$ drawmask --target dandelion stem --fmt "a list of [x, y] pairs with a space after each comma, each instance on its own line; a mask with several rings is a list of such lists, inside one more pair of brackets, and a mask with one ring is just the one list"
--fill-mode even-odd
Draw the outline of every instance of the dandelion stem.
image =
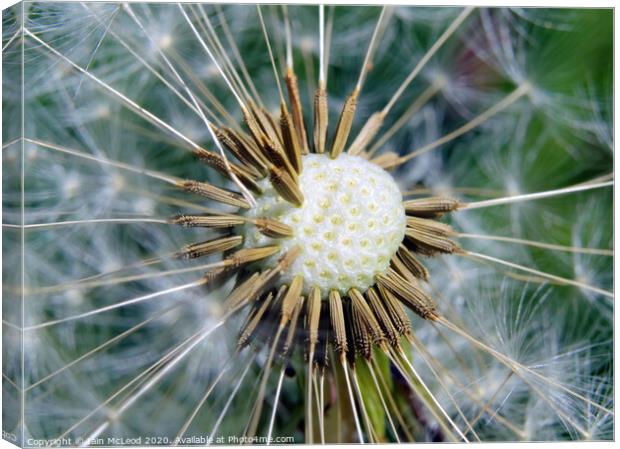
[[499, 102], [477, 116], [467, 123], [438, 139], [415, 150], [408, 154], [397, 159], [389, 168], [393, 168], [434, 149], [457, 138], [466, 133], [479, 126], [498, 113], [502, 111], [514, 103], [519, 99], [528, 93], [531, 89], [531, 85], [527, 82], [524, 82], [511, 93]]
[[60, 227], [81, 224], [103, 224], [107, 223], [116, 224], [147, 223], [169, 224], [168, 220], [164, 219], [145, 217], [147, 218], [111, 218], [97, 219], [77, 220], [54, 222], [22, 225], [4, 224], [1, 226], [9, 228], [32, 229], [40, 229], [54, 227]]
[[138, 168], [128, 164], [101, 157], [91, 155], [78, 150], [72, 149], [49, 142], [42, 141], [37, 139], [25, 138], [24, 140], [44, 148], [53, 150], [81, 158], [118, 168], [135, 173], [140, 174], [169, 183], [169, 184], [176, 185], [181, 179], [173, 176], [164, 174], [159, 172], [146, 169]]
[[331, 44], [333, 32], [335, 6], [333, 4], [329, 9], [326, 26], [325, 33], [324, 53], [325, 51], [324, 60], [325, 73], [324, 80], [326, 86], [327, 84], [329, 70], [328, 72], [329, 65]]
[[429, 401], [426, 394], [420, 391], [420, 385], [415, 384], [411, 377], [407, 372], [399, 357], [398, 353], [394, 353], [387, 351], [386, 354], [392, 363], [394, 365], [405, 380], [413, 392], [417, 394], [426, 407], [435, 418], [442, 430], [456, 442], [457, 440], [453, 433], [443, 420], [446, 418], [443, 408], [439, 408], [439, 413], [437, 412], [437, 408], [432, 405]]
[[324, 5], [320, 3], [319, 8], [319, 85], [325, 85], [326, 72], [325, 57], [325, 34], [324, 11]]
[[319, 386], [319, 394], [320, 398], [318, 406], [319, 410], [319, 426], [320, 430], [321, 444], [325, 445], [325, 429], [324, 418], [325, 410], [324, 397], [325, 399], [324, 392], [324, 379], [325, 377], [322, 371], [320, 375]]
[[431, 399], [435, 405], [457, 433], [463, 440], [465, 442], [470, 442], [467, 438], [446, 412], [427, 386], [426, 384], [405, 355], [401, 348], [398, 354], [401, 360], [403, 360], [416, 379], [420, 384], [426, 393]]
[[206, 44], [204, 40], [200, 35], [191, 21], [187, 15], [184, 8], [182, 4], [178, 3], [177, 5], [186, 21], [200, 44], [216, 67], [220, 74], [222, 78], [237, 101], [242, 108], [245, 108], [245, 104], [227, 76], [211, 50]]
[[470, 257], [488, 261], [503, 265], [535, 275], [543, 277], [562, 284], [570, 285], [589, 290], [602, 295], [613, 299], [613, 292], [608, 291], [600, 288], [594, 287], [585, 283], [570, 279], [565, 278], [534, 269], [497, 258], [470, 251], [465, 251], [463, 256]]
[[[252, 364], [258, 355], [255, 352], [251, 357], [248, 363], [243, 372], [239, 378], [232, 392], [229, 396], [227, 401], [218, 418], [210, 434], [211, 435], [216, 436], [220, 425], [229, 408], [237, 394]], [[207, 445], [211, 444], [210, 440]]]
[[[201, 334], [205, 332], [206, 327], [196, 332], [192, 335], [176, 346], [154, 363], [116, 391], [104, 401], [71, 426], [56, 439], [61, 440], [64, 438], [116, 398], [135, 384], [136, 384], [144, 377], [165, 363], [193, 339], [199, 338]], [[226, 316], [222, 321], [216, 324], [214, 330], [225, 322]]]
[[270, 350], [262, 377], [254, 407], [254, 409], [251, 415], [246, 432], [246, 436], [255, 436], [261, 414], [265, 395], [267, 381], [271, 371], [272, 364], [280, 337], [285, 327], [282, 323], [278, 328], [271, 347]]
[[222, 9], [220, 5], [215, 5], [225, 37], [232, 50], [235, 59], [241, 70], [244, 77], [259, 105], [263, 104], [261, 97], [252, 80], [245, 64], [233, 37]]
[[440, 91], [445, 84], [445, 78], [439, 77], [426, 89], [419, 96], [400, 117], [376, 142], [367, 152], [367, 157], [371, 157], [373, 155], [397, 132], [433, 97], [436, 93]]
[[205, 393], [200, 400], [194, 409], [177, 434], [175, 439], [173, 443], [176, 446], [185, 434], [198, 413], [219, 382], [223, 376], [228, 370], [233, 359], [232, 357], [228, 359], [221, 371], [216, 378], [207, 389]]
[[340, 357], [340, 361], [342, 369], [343, 369], [349, 397], [350, 402], [352, 409], [353, 414], [357, 433], [360, 444], [364, 444], [364, 441], [355, 401], [352, 390], [350, 378], [349, 379], [348, 367], [344, 358], [345, 357]]
[[[152, 388], [160, 380], [200, 343], [207, 337], [224, 323], [225, 318], [213, 326], [209, 326], [200, 332], [193, 342], [189, 343], [186, 348], [172, 359], [134, 394], [130, 396], [124, 401], [122, 405], [115, 410], [115, 419], [117, 419], [129, 408], [144, 394]], [[94, 441], [110, 424], [111, 420], [109, 419], [96, 429], [85, 441]]]
[[372, 365], [372, 363], [368, 363], [367, 365], [374, 383], [377, 392], [387, 418], [397, 443], [400, 443], [400, 441], [397, 430], [390, 412], [383, 395]]
[[423, 68], [426, 64], [445, 42], [458, 28], [462, 23], [471, 13], [474, 9], [474, 7], [466, 7], [463, 10], [440, 37], [435, 42], [414, 68], [392, 97], [383, 110], [383, 115], [386, 115], [392, 108], [398, 99]]
[[125, 106], [157, 127], [167, 132], [181, 140], [192, 149], [196, 151], [205, 151], [201, 146], [161, 119], [149, 111], [140, 106], [132, 100], [91, 73], [82, 68], [67, 57], [42, 40], [25, 27], [24, 29], [25, 33], [44, 48], [70, 66], [79, 73], [82, 73], [90, 79], [99, 87], [125, 105]]
[[[373, 32], [359, 75], [355, 90], [357, 91], [361, 91], [364, 82], [367, 74], [371, 66], [371, 59], [376, 49], [378, 39], [391, 15], [392, 9], [387, 6], [383, 6], [379, 17]], [[388, 18], [386, 20], [386, 12]]]
[[[414, 349], [418, 350], [422, 358], [433, 374], [448, 397], [455, 407], [459, 415], [471, 433], [478, 442], [482, 442], [466, 417], [448, 387], [435, 369], [426, 355], [426, 349], [423, 345], [417, 338], [412, 331], [412, 344]], [[405, 355], [401, 353], [401, 357], [405, 357]]]
[[[219, 140], [216, 135], [210, 122], [200, 107], [196, 98], [190, 89], [164, 53], [148, 34], [143, 26], [128, 4], [123, 5], [132, 18], [144, 32], [152, 43], [156, 46], [158, 52], [175, 77], [185, 90], [188, 96], [194, 105], [200, 117], [204, 123], [212, 138], [217, 147], [227, 172], [229, 176], [239, 188], [245, 198], [252, 207], [257, 206], [254, 197], [233, 172], [232, 168], [229, 163], [225, 152]], [[179, 3], [178, 5], [184, 17], [194, 33], [213, 60], [212, 54], [198, 33], [182, 6]]]
[[462, 210], [469, 210], [501, 205], [546, 198], [589, 190], [613, 186], [614, 182], [613, 180], [599, 183], [585, 183], [559, 189], [520, 195], [511, 196], [469, 203], [465, 204], [462, 208]]
[[375, 365], [375, 370], [379, 381], [385, 393], [387, 400], [391, 406], [392, 410], [398, 421], [401, 428], [407, 439], [407, 441], [411, 442], [415, 441], [413, 436], [409, 430], [402, 415], [386, 382], [380, 367], [374, 359], [370, 361]]
[[19, 27], [16, 31], [6, 43], [2, 48], [2, 52], [4, 52], [13, 42], [18, 36], [22, 35], [23, 31], [23, 27]]
[[458, 233], [455, 237], [462, 238], [497, 241], [512, 243], [541, 248], [567, 252], [605, 256], [613, 256], [613, 250], [594, 248], [587, 248], [561, 245], [516, 238], [500, 236], [496, 236], [481, 234]]
[[286, 64], [288, 68], [293, 69], [293, 61], [292, 38], [291, 25], [287, 5], [281, 5], [284, 18], [285, 28], [286, 53]]
[[179, 308], [181, 304], [177, 303], [164, 309], [123, 332], [92, 349], [65, 365], [35, 382], [24, 389], [24, 392], [31, 390], [77, 364], [94, 354], [107, 348], [131, 335], [151, 322], [159, 318], [173, 310]]
[[284, 94], [282, 88], [277, 69], [271, 45], [266, 28], [263, 17], [260, 5], [256, 5], [259, 18], [265, 42], [267, 46], [268, 51], [278, 91], [281, 102], [285, 102]]
[[199, 271], [203, 271], [224, 266], [227, 262], [223, 261], [216, 262], [189, 267], [170, 270], [158, 271], [153, 272], [121, 277], [88, 282], [73, 283], [72, 287], [78, 289], [88, 289], [95, 288], [106, 285], [115, 285], [137, 281], [146, 279], [163, 277], [168, 276]]
[[80, 314], [60, 319], [50, 321], [31, 326], [25, 327], [23, 331], [30, 331], [37, 330], [51, 326], [84, 318], [109, 311], [148, 300], [164, 295], [200, 286], [206, 284], [207, 280], [203, 279], [167, 289], [129, 299], [107, 306], [96, 309]]
[[314, 361], [314, 350], [309, 351], [308, 365], [308, 369], [306, 383], [306, 430], [307, 440], [308, 444], [313, 444], [313, 419], [312, 396], [312, 377]]
[[511, 370], [523, 380], [523, 375], [519, 375], [518, 371], [522, 370], [534, 376], [549, 385], [555, 387], [580, 400], [610, 415], [614, 415], [613, 411], [572, 390], [565, 386], [548, 378], [533, 370], [521, 364], [515, 360], [499, 352], [478, 340], [459, 327], [454, 324], [441, 315], [437, 321], [456, 333], [462, 336], [484, 351], [491, 355]]
[[276, 414], [280, 395], [285, 373], [286, 366], [282, 366], [278, 381], [274, 401], [273, 405], [272, 412], [269, 423], [266, 445], [270, 445], [273, 429], [275, 422]]
[[[90, 56], [88, 61], [85, 67], [85, 70], [88, 71], [94, 59], [97, 52], [104, 40], [110, 30], [110, 28], [117, 14], [120, 9], [120, 6], [117, 6], [111, 16], [107, 24], [105, 24], [105, 28]], [[79, 80], [78, 85], [75, 92], [74, 97], [78, 97], [83, 82], [84, 76], [82, 75]], [[97, 20], [101, 25], [101, 23], [97, 18]], [[84, 6], [84, 4], [81, 5]]]
[[367, 431], [370, 443], [373, 444], [377, 443], [377, 438], [373, 428], [370, 421], [369, 416], [364, 403], [362, 394], [357, 377], [356, 371], [354, 366], [349, 368], [351, 372], [351, 377], [353, 380], [353, 384], [356, 395], [362, 414]]

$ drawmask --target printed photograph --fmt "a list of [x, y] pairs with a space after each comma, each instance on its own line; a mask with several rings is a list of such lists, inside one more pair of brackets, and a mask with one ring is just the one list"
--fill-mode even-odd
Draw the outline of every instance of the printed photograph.
[[20, 448], [248, 445], [609, 441], [614, 439], [614, 236], [613, 8], [540, 6], [419, 6], [412, 2], [359, 4], [202, 2], [25, 1], [3, 5], [2, 28], [2, 439]]

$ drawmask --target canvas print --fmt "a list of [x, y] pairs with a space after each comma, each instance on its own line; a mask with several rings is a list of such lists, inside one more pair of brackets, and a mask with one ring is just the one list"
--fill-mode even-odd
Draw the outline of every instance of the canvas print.
[[561, 441], [613, 439], [613, 9], [605, 8], [439, 6], [378, 3], [361, 5], [23, 1], [2, 12], [2, 347], [3, 439], [20, 447], [98, 447], [275, 444]]

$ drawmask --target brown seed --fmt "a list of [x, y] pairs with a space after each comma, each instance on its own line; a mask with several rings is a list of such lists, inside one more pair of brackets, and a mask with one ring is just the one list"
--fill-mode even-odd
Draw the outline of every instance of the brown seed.
[[227, 266], [236, 268], [244, 264], [270, 257], [280, 251], [280, 246], [265, 246], [267, 247], [251, 248], [245, 248], [237, 251], [230, 257], [224, 261]]
[[405, 233], [408, 240], [413, 246], [414, 251], [424, 255], [431, 256], [437, 253], [445, 253], [449, 254], [457, 252], [460, 250], [458, 245], [447, 237], [437, 234], [430, 233], [419, 230], [414, 230], [408, 227]]
[[293, 236], [294, 232], [291, 227], [274, 219], [266, 218], [258, 218], [253, 220], [253, 222], [260, 232], [265, 235], [271, 238], [284, 238]]
[[218, 128], [212, 124], [211, 127], [215, 134], [218, 141], [228, 149], [242, 165], [244, 170], [251, 174], [254, 177], [260, 177], [261, 173], [257, 169], [255, 165], [255, 161], [253, 161], [248, 157], [246, 152], [241, 150], [236, 140], [233, 139], [231, 135], [232, 131], [225, 128]]
[[302, 154], [308, 154], [309, 152], [307, 140], [307, 135], [304, 120], [301, 101], [299, 91], [297, 78], [292, 68], [288, 67], [285, 76], [285, 81], [291, 106], [291, 111], [293, 122], [299, 142], [300, 147]]
[[295, 127], [293, 123], [285, 103], [281, 102], [281, 108], [280, 125], [283, 138], [283, 146], [288, 159], [297, 173], [300, 173], [302, 164], [301, 159], [301, 150]]
[[297, 184], [286, 171], [279, 168], [273, 165], [272, 164], [269, 168], [271, 184], [281, 197], [285, 200], [299, 207], [303, 204], [304, 198], [302, 193]]
[[328, 100], [325, 85], [323, 81], [319, 81], [319, 84], [315, 93], [314, 102], [314, 131], [313, 135], [314, 139], [314, 148], [315, 152], [322, 154], [325, 150], [328, 126]]
[[177, 184], [185, 190], [205, 197], [224, 204], [242, 208], [249, 208], [250, 204], [239, 193], [219, 188], [207, 183], [197, 181], [187, 180], [185, 181], [181, 181]]
[[367, 331], [370, 336], [372, 344], [379, 345], [383, 344], [385, 337], [377, 319], [362, 294], [356, 288], [351, 288], [348, 293], [353, 307], [353, 310], [358, 312], [361, 318], [367, 327]]
[[250, 146], [243, 140], [230, 128], [217, 128], [213, 126], [216, 136], [240, 161], [244, 163], [244, 168], [252, 173], [256, 177], [266, 176], [266, 167], [255, 149], [255, 146]]
[[314, 352], [315, 347], [318, 342], [319, 336], [319, 328], [321, 309], [321, 302], [322, 302], [320, 290], [316, 285], [312, 289], [308, 298], [307, 309], [307, 325], [308, 333], [309, 351]]
[[173, 224], [177, 224], [186, 227], [198, 227], [221, 228], [230, 228], [244, 223], [245, 219], [244, 218], [232, 215], [183, 215], [183, 214], [171, 218], [170, 221]]
[[398, 154], [392, 151], [387, 151], [372, 159], [371, 158], [371, 162], [386, 170], [388, 170], [395, 166], [400, 157]]
[[298, 301], [296, 305], [291, 318], [287, 335], [285, 341], [281, 350], [281, 357], [286, 358], [293, 347], [295, 343], [296, 337], [300, 330], [298, 324], [302, 309], [303, 309], [305, 299], [302, 295]]
[[344, 148], [348, 139], [355, 113], [359, 91], [356, 88], [345, 101], [335, 132], [330, 153], [330, 157], [334, 159], [338, 157]]
[[342, 359], [348, 350], [346, 334], [346, 327], [344, 319], [344, 315], [342, 301], [340, 295], [337, 290], [332, 290], [329, 294], [330, 316], [331, 326], [333, 333], [334, 349]]
[[238, 305], [250, 300], [253, 300], [258, 291], [260, 286], [261, 274], [255, 272], [246, 280], [237, 284], [235, 287], [227, 297], [224, 304], [224, 308], [228, 310], [236, 309]]
[[298, 303], [301, 293], [303, 286], [304, 278], [300, 275], [296, 275], [290, 285], [282, 302], [281, 325], [285, 325], [290, 319], [294, 310]]
[[367, 290], [366, 295], [367, 300], [388, 341], [393, 347], [397, 347], [399, 344], [399, 333], [392, 320], [383, 302], [374, 287], [372, 287]]
[[258, 301], [253, 305], [254, 309], [250, 313], [246, 322], [243, 326], [238, 338], [237, 345], [237, 351], [240, 351], [250, 343], [251, 339], [255, 332], [272, 301], [273, 297], [273, 293], [268, 293], [262, 301]]
[[425, 266], [420, 262], [402, 243], [397, 252], [398, 257], [413, 275], [418, 278], [428, 281], [429, 277], [429, 273]]
[[455, 199], [440, 197], [431, 197], [412, 200], [408, 200], [403, 203], [407, 214], [423, 218], [438, 218], [449, 212], [456, 210], [464, 206], [464, 204]]
[[263, 138], [263, 144], [262, 148], [265, 155], [268, 161], [268, 166], [270, 162], [277, 167], [284, 171], [297, 183], [299, 178], [298, 173], [293, 167], [289, 160], [287, 156], [281, 148], [274, 146], [272, 141], [266, 138]]
[[405, 336], [407, 339], [411, 339], [411, 322], [402, 304], [391, 292], [382, 285], [378, 284], [378, 290], [386, 311], [389, 315], [395, 328], [401, 336]]
[[349, 147], [347, 151], [349, 155], [358, 155], [364, 151], [366, 147], [375, 136], [381, 127], [385, 116], [381, 110], [371, 115], [353, 142]]
[[235, 235], [227, 237], [214, 239], [199, 243], [191, 244], [184, 247], [177, 255], [177, 257], [185, 259], [192, 259], [226, 251], [241, 244], [244, 237]]
[[[225, 163], [219, 154], [212, 153], [204, 149], [193, 150], [194, 153], [199, 159], [215, 169], [228, 179], [232, 179], [231, 178]], [[229, 162], [229, 165], [232, 171], [246, 187], [257, 193], [261, 193], [261, 191], [254, 179], [249, 173], [237, 165]]]
[[377, 281], [393, 293], [413, 311], [424, 319], [436, 320], [439, 315], [435, 304], [431, 298], [415, 284], [398, 275], [395, 271], [389, 269], [386, 274], [378, 274]]
[[390, 260], [390, 267], [396, 271], [400, 275], [409, 280], [415, 281], [415, 277], [404, 264], [400, 258], [395, 253]]

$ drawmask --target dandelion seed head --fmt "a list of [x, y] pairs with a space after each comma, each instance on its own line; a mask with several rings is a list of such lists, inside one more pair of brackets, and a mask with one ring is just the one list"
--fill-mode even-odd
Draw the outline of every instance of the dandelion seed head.
[[[345, 294], [352, 286], [364, 291], [374, 283], [374, 275], [385, 272], [404, 235], [406, 220], [401, 194], [393, 178], [381, 168], [359, 157], [343, 155], [334, 160], [325, 155], [314, 154], [303, 157], [304, 169], [300, 177], [300, 187], [305, 199], [301, 207], [297, 208], [283, 201], [271, 187], [267, 187], [265, 194], [259, 198], [257, 208], [248, 214], [253, 217], [267, 217], [276, 219], [292, 227], [295, 233], [293, 237], [281, 242], [283, 252], [298, 244], [302, 249], [302, 254], [284, 274], [285, 283], [298, 274], [303, 274], [307, 290], [314, 285], [319, 286], [325, 295], [334, 288]], [[254, 226], [248, 225], [245, 231], [245, 242], [248, 247], [265, 246], [270, 245], [270, 239], [258, 233]], [[269, 263], [274, 265], [276, 260], [272, 259]]]

